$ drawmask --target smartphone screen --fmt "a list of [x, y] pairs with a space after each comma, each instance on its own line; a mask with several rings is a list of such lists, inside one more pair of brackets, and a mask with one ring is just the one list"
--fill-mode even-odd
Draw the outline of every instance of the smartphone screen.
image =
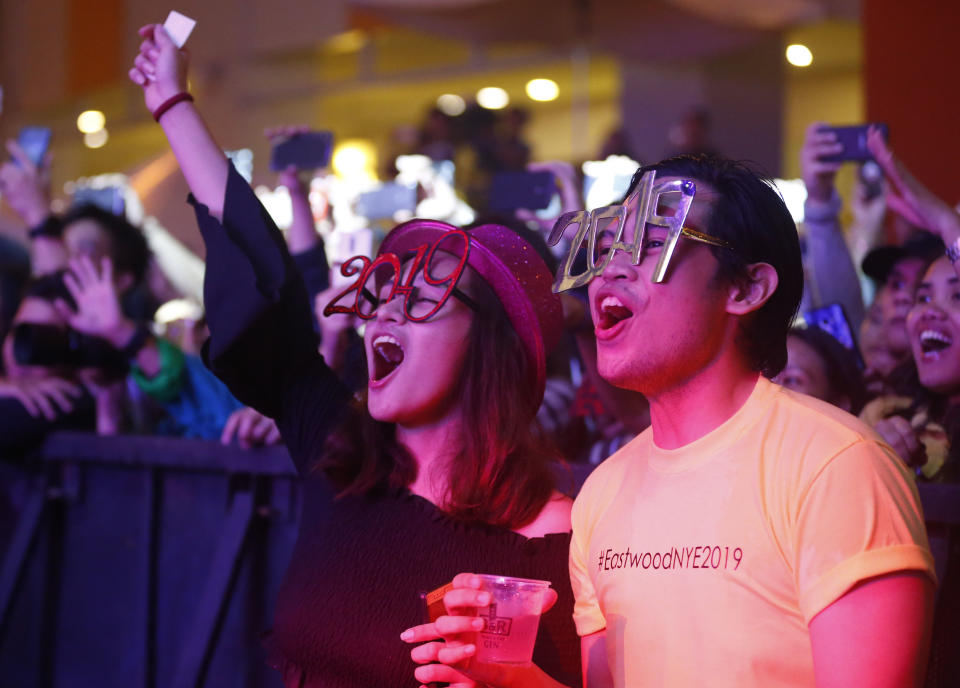
[[89, 204], [94, 205], [113, 214], [123, 216], [125, 209], [125, 204], [122, 190], [118, 187], [112, 186], [102, 188], [78, 187], [74, 193], [72, 201], [73, 206]]
[[496, 174], [491, 181], [489, 200], [489, 209], [494, 212], [511, 211], [521, 208], [532, 210], [540, 210], [548, 207], [556, 191], [556, 185], [553, 174], [547, 170], [543, 172], [504, 172]]
[[29, 126], [21, 129], [18, 138], [18, 144], [24, 151], [28, 157], [35, 165], [39, 166], [43, 161], [48, 149], [51, 137], [51, 129], [44, 127], [39, 127]]
[[837, 127], [831, 127], [827, 128], [835, 133], [838, 143], [842, 144], [843, 151], [835, 155], [822, 157], [822, 160], [828, 162], [837, 162], [856, 161], [863, 162], [874, 159], [868, 148], [866, 143], [868, 127], [873, 126], [878, 127], [885, 141], [889, 141], [889, 133], [888, 126], [884, 123], [873, 123], [853, 126]]
[[417, 187], [391, 182], [384, 184], [378, 188], [359, 195], [356, 202], [356, 213], [371, 220], [386, 219], [393, 219], [396, 213], [400, 211], [415, 212], [417, 203]]
[[295, 135], [277, 145], [273, 149], [269, 168], [274, 171], [280, 171], [292, 166], [300, 170], [309, 170], [320, 169], [328, 166], [331, 158], [333, 138], [332, 132], [320, 131]]
[[863, 360], [854, 337], [853, 331], [841, 305], [837, 302], [803, 312], [803, 318], [809, 327], [818, 327], [832, 336], [845, 348], [853, 352], [861, 369], [865, 368]]

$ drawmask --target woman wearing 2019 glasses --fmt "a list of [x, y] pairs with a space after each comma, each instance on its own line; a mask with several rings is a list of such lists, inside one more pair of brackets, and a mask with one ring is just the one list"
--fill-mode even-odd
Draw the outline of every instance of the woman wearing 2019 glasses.
[[[238, 397], [275, 419], [306, 485], [300, 535], [277, 604], [273, 634], [274, 659], [288, 686], [416, 686], [408, 648], [399, 633], [423, 619], [418, 592], [444, 585], [460, 570], [480, 570], [552, 581], [560, 599], [544, 618], [534, 660], [561, 682], [579, 682], [579, 644], [571, 619], [573, 601], [567, 574], [570, 500], [555, 491], [547, 455], [531, 430], [543, 392], [546, 354], [559, 335], [562, 318], [558, 297], [549, 290], [552, 278], [535, 249], [505, 227], [488, 225], [464, 232], [438, 222], [413, 220], [391, 231], [373, 262], [359, 257], [349, 265], [354, 281], [328, 310], [354, 313], [366, 319], [365, 342], [370, 379], [365, 399], [353, 401], [317, 353], [306, 294], [280, 235], [246, 183], [230, 167], [186, 92], [187, 59], [158, 24], [141, 28], [143, 43], [129, 76], [143, 88], [146, 105], [163, 128], [193, 194], [199, 225], [207, 246], [206, 303], [211, 333], [205, 359]], [[447, 682], [463, 680], [454, 670], [442, 666]]]

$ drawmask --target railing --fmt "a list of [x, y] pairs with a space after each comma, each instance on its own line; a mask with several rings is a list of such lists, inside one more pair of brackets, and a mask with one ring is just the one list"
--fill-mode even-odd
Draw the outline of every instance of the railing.
[[51, 436], [34, 458], [41, 471], [21, 478], [30, 482], [0, 573], [0, 684], [7, 686], [251, 687], [281, 685], [278, 676], [267, 665], [256, 635], [271, 625], [273, 604], [295, 540], [299, 508], [297, 475], [284, 448], [248, 451], [208, 442], [147, 437], [101, 438], [84, 434], [66, 433]]
[[[296, 537], [300, 493], [296, 471], [283, 447], [250, 451], [203, 441], [147, 437], [101, 438], [87, 434], [61, 433], [51, 436], [32, 459], [32, 470], [23, 470], [5, 487], [19, 499], [0, 574], [0, 685], [7, 686], [133, 688], [256, 688], [280, 685], [279, 676], [267, 667], [257, 634], [271, 625], [273, 604]], [[941, 580], [958, 572], [945, 570], [952, 535], [960, 525], [960, 485], [920, 485], [930, 531]], [[580, 486], [592, 466], [572, 466], [570, 472], [560, 468], [560, 484]]]

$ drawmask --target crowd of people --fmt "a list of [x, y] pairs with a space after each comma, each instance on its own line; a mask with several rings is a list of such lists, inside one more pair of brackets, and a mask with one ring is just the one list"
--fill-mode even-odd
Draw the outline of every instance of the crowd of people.
[[[158, 26], [147, 26], [131, 75], [168, 140], [188, 185], [207, 252], [203, 307], [185, 318], [189, 338], [153, 321], [159, 302], [148, 275], [156, 268], [142, 232], [122, 217], [89, 205], [52, 212], [48, 159], [35, 164], [12, 140], [0, 176], [2, 198], [30, 230], [29, 261], [17, 246], [2, 246], [0, 308], [3, 359], [0, 383], [0, 444], [5, 458], [21, 457], [56, 428], [201, 437], [251, 446], [284, 442], [304, 482], [305, 506], [293, 559], [280, 593], [267, 649], [288, 686], [420, 685], [569, 686], [695, 685], [704, 674], [720, 685], [919, 685], [924, 674], [935, 578], [914, 481], [956, 481], [960, 467], [960, 215], [904, 168], [878, 130], [870, 130], [868, 146], [885, 179], [879, 195], [858, 186], [852, 199], [855, 225], [844, 230], [835, 180], [841, 146], [825, 123], [811, 123], [800, 157], [807, 197], [801, 236], [778, 193], [756, 171], [713, 154], [701, 131], [709, 121], [700, 109], [687, 116], [682, 155], [638, 169], [609, 229], [584, 210], [572, 165], [551, 163], [565, 219], [580, 232], [549, 236], [553, 220], [525, 213], [484, 217], [464, 228], [418, 218], [394, 227], [375, 253], [330, 269], [302, 175], [289, 168], [277, 180], [290, 194], [293, 222], [282, 234], [224, 155], [187, 90], [188, 59]], [[483, 570], [552, 582], [532, 665], [512, 667], [475, 662], [476, 609], [490, 602], [473, 573]], [[450, 118], [435, 110], [415, 143], [417, 151], [440, 160], [468, 140], [483, 173], [532, 166], [519, 111], [498, 124], [478, 111], [453, 132]], [[557, 461], [601, 463], [574, 503], [550, 467]], [[446, 614], [424, 625], [417, 592], [451, 583]], [[725, 554], [699, 578], [684, 551], [696, 544]], [[659, 571], [631, 562], [631, 550], [661, 554]], [[277, 143], [304, 131], [281, 127], [267, 134]]]

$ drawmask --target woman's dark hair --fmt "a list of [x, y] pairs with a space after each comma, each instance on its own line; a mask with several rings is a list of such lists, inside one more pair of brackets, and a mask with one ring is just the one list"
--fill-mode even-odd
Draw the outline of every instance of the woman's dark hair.
[[[530, 364], [520, 340], [494, 292], [479, 278], [470, 285], [470, 295], [482, 308], [472, 320], [458, 398], [464, 419], [461, 448], [449, 463], [448, 493], [442, 507], [447, 514], [458, 520], [515, 528], [532, 521], [551, 497], [555, 482], [549, 463], [557, 456], [536, 430], [535, 417], [540, 401], [531, 380]], [[339, 430], [329, 437], [319, 466], [345, 494], [365, 494], [384, 487], [406, 487], [416, 479], [416, 464], [411, 455], [396, 440], [395, 425], [374, 420], [367, 411], [365, 402], [358, 402]]]
[[83, 204], [70, 209], [62, 219], [64, 228], [75, 221], [88, 220], [96, 222], [108, 234], [111, 246], [110, 256], [117, 274], [124, 273], [130, 274], [134, 280], [134, 284], [138, 284], [143, 280], [147, 270], [151, 254], [146, 240], [141, 231], [124, 218], [92, 204]]
[[734, 249], [710, 247], [719, 264], [718, 279], [735, 284], [749, 281], [747, 269], [750, 263], [766, 262], [776, 270], [779, 282], [775, 292], [762, 307], [743, 320], [738, 336], [738, 342], [754, 369], [771, 378], [778, 374], [786, 364], [786, 335], [798, 309], [803, 287], [803, 278], [799, 241], [796, 226], [784, 202], [768, 178], [744, 164], [711, 154], [677, 156], [639, 169], [633, 177], [630, 193], [647, 171], [655, 170], [658, 177], [671, 176], [698, 181], [710, 186], [717, 195], [710, 198], [711, 210], [705, 233], [726, 240]]
[[819, 356], [823, 364], [827, 381], [830, 387], [831, 401], [846, 397], [850, 404], [850, 413], [858, 416], [867, 400], [866, 385], [855, 354], [846, 348], [829, 333], [818, 327], [808, 327], [804, 328], [792, 328], [787, 336], [795, 337], [810, 346]]

